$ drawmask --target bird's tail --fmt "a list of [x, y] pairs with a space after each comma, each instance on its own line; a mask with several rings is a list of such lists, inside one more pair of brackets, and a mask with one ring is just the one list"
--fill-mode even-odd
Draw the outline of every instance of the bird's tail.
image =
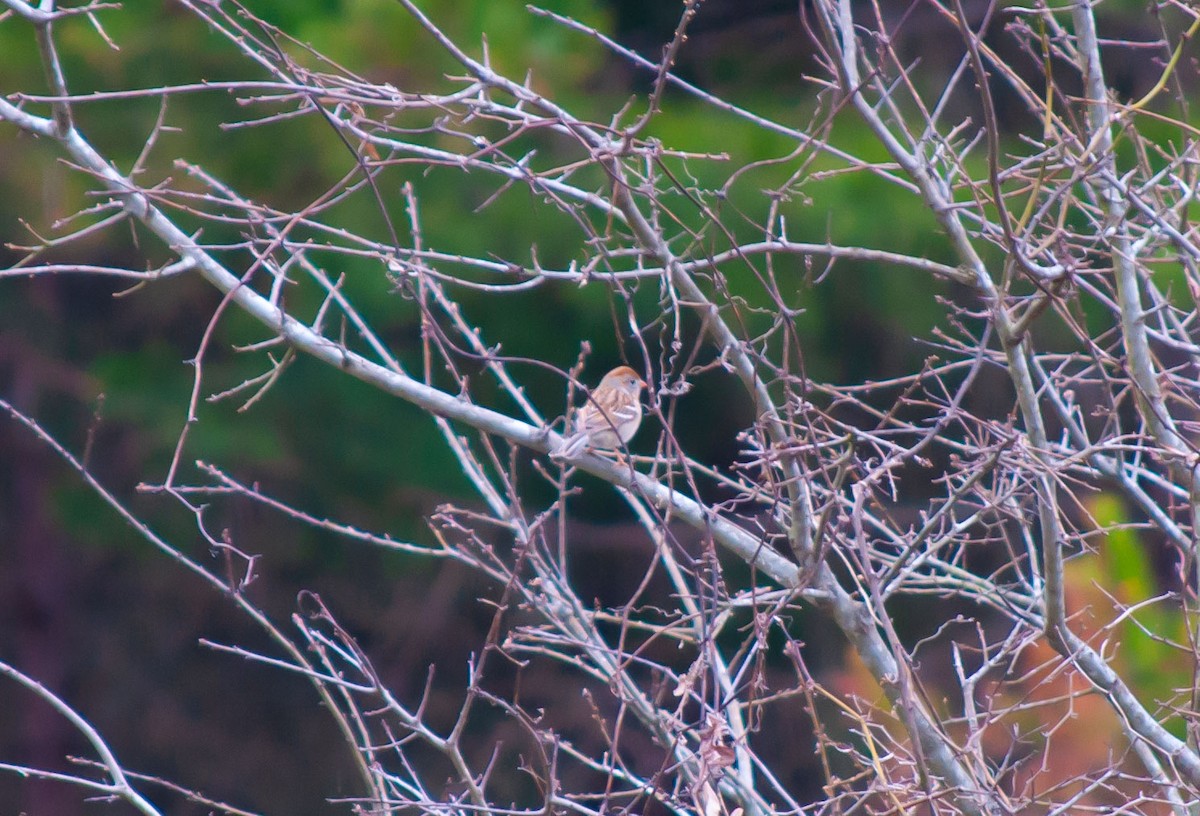
[[588, 438], [588, 434], [578, 432], [564, 438], [562, 445], [555, 451], [551, 453], [552, 458], [559, 459], [567, 459], [574, 458], [583, 452], [587, 444]]

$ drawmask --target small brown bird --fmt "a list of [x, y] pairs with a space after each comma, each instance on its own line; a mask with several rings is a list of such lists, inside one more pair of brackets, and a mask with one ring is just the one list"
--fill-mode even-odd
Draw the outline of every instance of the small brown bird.
[[566, 437], [562, 446], [556, 453], [556, 457], [573, 458], [585, 450], [615, 450], [631, 439], [639, 428], [642, 417], [640, 391], [647, 386], [634, 370], [627, 366], [621, 366], [609, 371], [587, 400], [574, 414], [571, 434]]

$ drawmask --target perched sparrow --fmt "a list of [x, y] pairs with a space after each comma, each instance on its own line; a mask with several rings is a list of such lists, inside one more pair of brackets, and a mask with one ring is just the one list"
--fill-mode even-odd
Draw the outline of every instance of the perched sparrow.
[[638, 429], [642, 416], [642, 407], [639, 399], [641, 389], [646, 386], [634, 370], [625, 365], [608, 372], [583, 405], [575, 412], [571, 426], [571, 433], [566, 437], [562, 446], [556, 453], [556, 457], [573, 458], [586, 449], [611, 450], [618, 448], [631, 439]]

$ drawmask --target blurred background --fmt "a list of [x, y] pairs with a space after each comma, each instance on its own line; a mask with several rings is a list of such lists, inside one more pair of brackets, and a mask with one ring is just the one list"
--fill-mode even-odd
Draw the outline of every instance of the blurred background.
[[[0, 656], [62, 695], [96, 724], [126, 764], [257, 811], [295, 814], [348, 812], [323, 800], [354, 789], [342, 750], [307, 683], [203, 649], [197, 639], [268, 648], [223, 598], [153, 551], [27, 430], [0, 417]], [[186, 275], [131, 291], [124, 283], [83, 276], [0, 279], [0, 395], [43, 423], [137, 514], [195, 558], [207, 558], [192, 517], [168, 500], [136, 491], [139, 482], [162, 482], [184, 422], [201, 337], [221, 298], [205, 281]], [[200, 458], [320, 517], [428, 544], [425, 519], [440, 503], [477, 501], [433, 426], [418, 410], [301, 358], [259, 404], [240, 414], [236, 402], [202, 403], [182, 461]], [[298, 591], [312, 589], [338, 610], [399, 696], [412, 699], [437, 665], [433, 705], [455, 712], [468, 660], [491, 622], [491, 609], [479, 601], [499, 591], [461, 568], [353, 545], [245, 502], [214, 501], [210, 526], [228, 529], [243, 551], [263, 554], [251, 597], [281, 622], [294, 610]], [[248, 116], [231, 95], [212, 91], [174, 95], [142, 181], [181, 176], [176, 159], [199, 164], [246, 196], [290, 212], [317, 197], [354, 168], [345, 144], [317, 117], [252, 128], [223, 127]], [[884, 378], [918, 368], [951, 289], [906, 271], [846, 263], [818, 286], [799, 260], [786, 274], [805, 302], [797, 323], [810, 376], [839, 384]], [[822, 73], [794, 1], [707, 0], [693, 26], [676, 73], [707, 90], [788, 125], [802, 126], [816, 106], [811, 76]], [[493, 63], [513, 77], [525, 75], [581, 118], [607, 123], [631, 96], [647, 94], [651, 75], [513, 1], [424, 0], [422, 8], [468, 49], [486, 37]], [[112, 50], [82, 18], [58, 26], [59, 49], [74, 93], [249, 78], [257, 70], [189, 11], [171, 2], [136, 2], [99, 15], [119, 50]], [[254, 13], [364, 77], [406, 90], [441, 86], [454, 68], [398, 5], [381, 0], [249, 0]], [[570, 367], [585, 340], [594, 350], [582, 379], [590, 383], [618, 362], [645, 363], [602, 289], [547, 286], [514, 308], [507, 300], [460, 292], [464, 313], [507, 353]], [[491, 201], [496, 181], [446, 169], [387, 176], [401, 224], [400, 184], [412, 182], [420, 198], [426, 245], [503, 258], [529, 258], [531, 241], [546, 266], [567, 264], [582, 254], [575, 230], [528, 230], [529, 200], [518, 190]], [[951, 257], [928, 215], [890, 186], [858, 174], [822, 178], [818, 192], [796, 184], [784, 206], [791, 238], [887, 248], [947, 262]], [[18, 248], [88, 203], [88, 179], [62, 163], [54, 148], [0, 126], [0, 269], [22, 256]], [[587, 482], [574, 507], [572, 555], [581, 597], [618, 606], [631, 596], [651, 557], [623, 506], [609, 491]], [[729, 163], [697, 163], [698, 185], [719, 186], [732, 168], [787, 155], [795, 146], [672, 91], [652, 133], [668, 147], [729, 155]], [[0, 687], [0, 760], [53, 768], [88, 750], [62, 718], [7, 683]], [[752, 414], [742, 398], [727, 400], [720, 373], [698, 379], [674, 430], [684, 447], [702, 461], [728, 466]], [[678, 24], [679, 2], [547, 2], [653, 60]], [[417, 311], [374, 265], [346, 271], [348, 291], [395, 355], [419, 369], [421, 340]], [[157, 99], [77, 105], [79, 127], [98, 149], [126, 170], [138, 156], [160, 110]], [[962, 56], [958, 35], [925, 5], [884, 1], [918, 77], [940, 84]], [[0, 813], [60, 816], [116, 810], [66, 787], [0, 775]], [[53, 259], [143, 268], [171, 258], [152, 238], [127, 230], [74, 243]], [[229, 347], [261, 338], [246, 318], [229, 312], [205, 361], [205, 395], [233, 386], [261, 369]], [[0, 93], [46, 89], [35, 42], [28, 24], [0, 18]], [[824, 625], [796, 622], [810, 662], [833, 687], [869, 693], [869, 685]], [[1099, 11], [1108, 37], [1153, 40], [1160, 33], [1140, 2], [1108, 0]], [[731, 187], [728, 206], [744, 209], [748, 235], [765, 219], [767, 190], [795, 169], [779, 166]], [[565, 384], [537, 366], [512, 368], [544, 414], [562, 414]], [[1137, 98], [1158, 78], [1154, 61], [1117, 58], [1108, 67], [1119, 92]], [[813, 754], [797, 749], [790, 782], [801, 801], [821, 788]], [[804, 746], [808, 720], [798, 707], [794, 718], [764, 723], [764, 738]], [[1038, 125], [996, 87], [1008, 139]], [[1156, 572], [1142, 549], [1127, 541], [1122, 569], [1145, 583]], [[873, 155], [878, 151], [848, 118], [837, 126], [839, 145]], [[359, 197], [336, 216], [352, 224], [379, 222], [368, 197]], [[919, 608], [897, 612], [906, 638], [925, 635]], [[554, 704], [553, 669], [523, 682]], [[1011, 401], [1000, 378], [976, 391], [985, 403], [993, 386], [1001, 418]], [[1104, 749], [1097, 739], [1098, 722], [1079, 724], [1081, 752]], [[1000, 52], [1017, 47], [998, 23], [988, 41]], [[962, 98], [951, 121], [977, 115], [972, 99]], [[585, 720], [581, 702], [562, 700], [558, 709]], [[171, 813], [203, 813], [205, 809], [178, 803]], [[980, 19], [987, 6], [967, 2]]]

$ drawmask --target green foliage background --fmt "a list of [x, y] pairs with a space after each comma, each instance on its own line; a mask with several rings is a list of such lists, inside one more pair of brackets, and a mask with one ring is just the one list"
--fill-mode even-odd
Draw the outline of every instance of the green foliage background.
[[[290, 477], [300, 465], [354, 488], [324, 509], [335, 513], [344, 502], [378, 505], [404, 484], [468, 495], [458, 470], [417, 412], [305, 361], [292, 369], [267, 400], [245, 415], [234, 414], [235, 402], [203, 407], [189, 449], [219, 463], [256, 462]], [[139, 455], [148, 473], [161, 472], [174, 449], [193, 372], [184, 362], [194, 355], [215, 296], [196, 281], [172, 281], [111, 302], [89, 282], [63, 280], [40, 286], [54, 291], [45, 315], [24, 315], [43, 326], [67, 325], [97, 339], [66, 349], [39, 331], [48, 354], [69, 360], [92, 379], [81, 405], [104, 392], [104, 421], [139, 428]], [[143, 180], [183, 177], [176, 158], [202, 166], [246, 196], [286, 210], [313, 199], [353, 168], [353, 158], [320, 118], [229, 131], [221, 125], [255, 116], [222, 91], [199, 91], [172, 96], [165, 115], [172, 131], [158, 141]], [[799, 323], [813, 376], [852, 381], [879, 375], [923, 351], [908, 341], [898, 353], [893, 339], [924, 335], [939, 311], [929, 284], [904, 271], [846, 266], [827, 286], [802, 291], [804, 314]], [[114, 51], [81, 19], [58, 26], [69, 83], [75, 93], [220, 81], [257, 75], [243, 57], [191, 15], [170, 4], [150, 4], [100, 16], [120, 51]], [[425, 10], [462, 43], [487, 43], [493, 64], [517, 77], [529, 72], [535, 84], [584, 117], [606, 122], [645, 78], [629, 87], [627, 72], [595, 43], [506, 3], [432, 3]], [[355, 72], [405, 88], [449, 87], [442, 77], [455, 68], [398, 5], [362, 0], [355, 2], [275, 2], [253, 6], [264, 19]], [[496, 189], [496, 181], [445, 168], [384, 179], [393, 221], [406, 225], [399, 186], [410, 180], [418, 191], [427, 245], [504, 258], [529, 259], [529, 200], [521, 189], [505, 193], [483, 213], [474, 212]], [[508, 353], [568, 365], [585, 339], [597, 349], [596, 372], [619, 356], [606, 295], [598, 289], [559, 287], [517, 307], [498, 298], [463, 292], [463, 311]], [[850, 175], [814, 190], [796, 190], [786, 208], [791, 235], [947, 256], [929, 217], [886, 185]], [[675, 93], [651, 134], [671, 148], [728, 154], [727, 162], [693, 162], [686, 169], [699, 188], [718, 187], [737, 166], [790, 153], [793, 145]], [[88, 181], [45, 156], [48, 147], [17, 139], [14, 154], [3, 170], [3, 224], [24, 216], [31, 189], [44, 191], [42, 230], [77, 206]], [[374, 265], [339, 263], [352, 296], [401, 357], [413, 365], [420, 347], [417, 315]], [[150, 99], [77, 105], [82, 132], [120, 167], [130, 167], [159, 113], [158, 101]], [[32, 39], [19, 20], [0, 25], [0, 66], [8, 88], [44, 88]], [[794, 168], [786, 163], [746, 175], [731, 191], [728, 206], [745, 213], [740, 238], [755, 235], [745, 223], [765, 216], [765, 190], [779, 185]], [[739, 86], [735, 75], [725, 81], [743, 105], [789, 123], [802, 123], [806, 106], [797, 80], [785, 94]], [[145, 235], [88, 249], [115, 264], [165, 263], [170, 255]], [[257, 372], [260, 362], [221, 351], [207, 360], [205, 394], [217, 392]], [[577, 233], [565, 217], [559, 242], [553, 230], [538, 229], [536, 257], [549, 267], [580, 259]], [[698, 429], [718, 427], [729, 439], [746, 420], [745, 411], [728, 412], [704, 394], [702, 389], [687, 409]], [[336, 220], [384, 239], [383, 221], [367, 196], [360, 196], [334, 214]], [[548, 7], [605, 31], [614, 14], [593, 2], [562, 2]], [[547, 414], [561, 413], [562, 382], [529, 370], [530, 389]], [[262, 338], [245, 319], [229, 315], [215, 348]], [[10, 288], [6, 304], [24, 313], [27, 299]], [[868, 149], [868, 135], [850, 133], [848, 148]], [[236, 224], [222, 237], [209, 224], [204, 238], [237, 240]], [[417, 535], [423, 525], [399, 520], [403, 535]], [[710, 439], [714, 454], [729, 456], [731, 445]], [[750, 280], [737, 294], [762, 301]], [[805, 272], [796, 261], [794, 283], [801, 287]], [[16, 229], [5, 231], [8, 241], [22, 240]], [[847, 331], [847, 313], [859, 323]], [[317, 305], [298, 303], [301, 314]]]

